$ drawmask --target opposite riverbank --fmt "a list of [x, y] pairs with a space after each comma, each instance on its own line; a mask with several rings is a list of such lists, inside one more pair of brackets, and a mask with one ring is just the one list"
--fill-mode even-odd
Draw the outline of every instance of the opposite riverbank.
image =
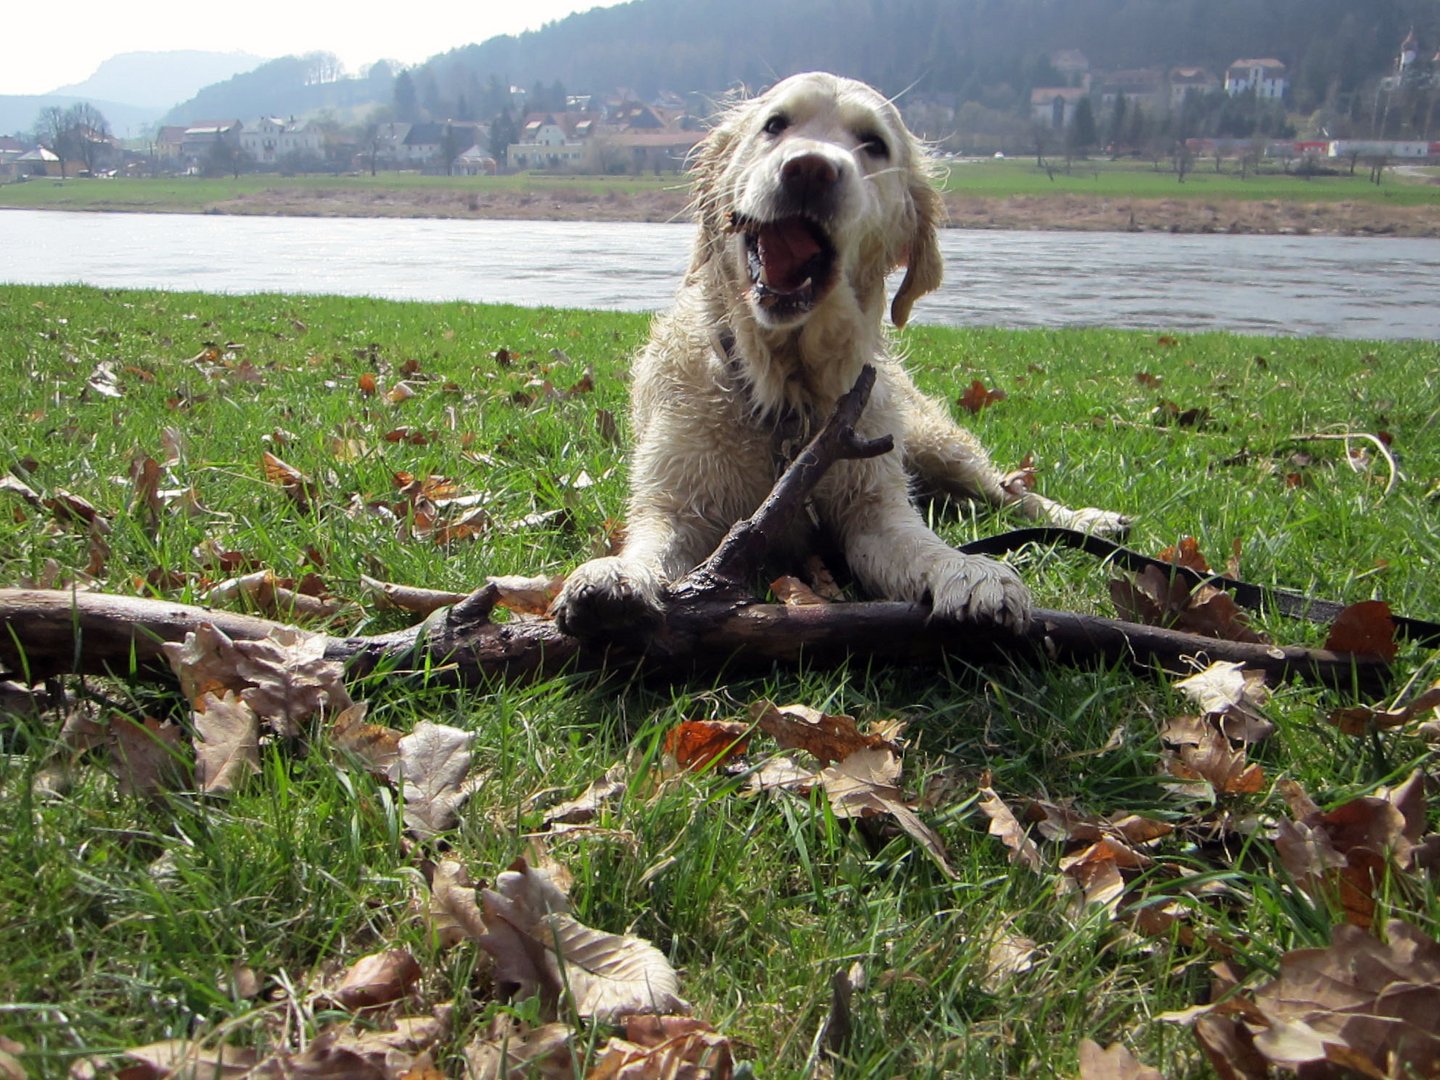
[[[233, 180], [100, 180], [38, 181], [0, 186], [0, 207], [118, 212], [191, 213], [280, 216], [460, 218], [659, 222], [687, 220], [689, 197], [683, 177], [624, 179], [360, 177], [244, 177]], [[1091, 178], [1060, 177], [1054, 185], [1017, 184], [1021, 192], [998, 191], [986, 183], [980, 191], [967, 181], [978, 172], [967, 167], [948, 180], [945, 198], [950, 226], [975, 229], [1116, 231], [1440, 237], [1440, 187], [1396, 181], [1384, 188], [1332, 178], [1310, 184], [1293, 177], [1259, 183], [1199, 176], [1167, 195], [1145, 175], [1128, 187], [1097, 171]], [[1033, 178], [1009, 168], [1018, 181]]]

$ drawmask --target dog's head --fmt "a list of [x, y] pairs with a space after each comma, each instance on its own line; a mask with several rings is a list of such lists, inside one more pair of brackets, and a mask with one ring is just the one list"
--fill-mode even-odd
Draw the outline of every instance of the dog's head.
[[700, 146], [695, 164], [697, 209], [701, 228], [699, 258], [724, 260], [726, 279], [742, 291], [753, 316], [763, 328], [786, 329], [800, 326], [840, 288], [849, 288], [863, 305], [883, 291], [885, 274], [902, 265], [907, 270], [890, 310], [895, 325], [903, 325], [916, 298], [940, 285], [942, 266], [935, 231], [941, 212], [940, 198], [931, 184], [920, 143], [905, 127], [895, 107], [873, 88], [856, 81], [819, 72], [788, 77], [761, 95], [734, 106]]

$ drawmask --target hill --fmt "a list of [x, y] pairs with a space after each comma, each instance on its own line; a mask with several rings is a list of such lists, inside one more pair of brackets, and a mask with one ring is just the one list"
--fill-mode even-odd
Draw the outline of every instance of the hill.
[[131, 52], [116, 55], [103, 62], [89, 78], [80, 83], [58, 88], [52, 93], [77, 98], [122, 102], [160, 112], [192, 96], [203, 87], [252, 69], [263, 63], [265, 58], [248, 53], [187, 50]]
[[393, 78], [389, 65], [382, 61], [372, 66], [364, 77], [346, 78], [338, 59], [329, 53], [317, 52], [299, 56], [282, 57], [204, 88], [189, 99], [173, 107], [164, 117], [165, 124], [185, 124], [213, 118], [239, 118], [245, 121], [258, 115], [298, 116], [324, 109], [343, 114], [390, 102], [393, 92]]

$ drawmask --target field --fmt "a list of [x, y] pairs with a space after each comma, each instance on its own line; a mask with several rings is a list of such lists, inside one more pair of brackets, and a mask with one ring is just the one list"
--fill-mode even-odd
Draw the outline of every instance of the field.
[[[1318, 232], [1423, 236], [1440, 235], [1440, 186], [1434, 183], [1434, 170], [1398, 167], [1386, 173], [1380, 186], [1369, 182], [1365, 174], [1307, 178], [1271, 171], [1241, 179], [1232, 161], [1218, 175], [1209, 161], [1200, 161], [1181, 184], [1172, 173], [1143, 162], [1079, 161], [1067, 172], [1062, 161], [1051, 171], [1037, 167], [1032, 158], [948, 163], [940, 167], [951, 223], [961, 227], [1264, 232]], [[688, 200], [684, 176], [591, 178], [524, 174], [500, 177], [448, 178], [389, 173], [376, 176], [129, 179], [38, 180], [0, 186], [0, 208], [335, 216], [492, 217], [568, 220], [677, 220], [686, 217]]]
[[[1216, 737], [1168, 674], [1022, 663], [896, 670], [862, 663], [671, 683], [580, 675], [454, 692], [418, 672], [376, 673], [348, 687], [373, 723], [401, 733], [436, 724], [471, 733], [470, 796], [453, 827], [415, 836], [397, 790], [342, 751], [332, 715], [307, 717], [296, 734], [268, 737], [228, 794], [199, 792], [192, 770], [195, 718], [180, 692], [122, 680], [73, 681], [63, 703], [37, 711], [12, 686], [0, 705], [0, 1074], [108, 1075], [139, 1045], [190, 1039], [202, 1063], [229, 1046], [292, 1071], [394, 1031], [397, 1015], [436, 1017], [425, 1058], [446, 1075], [483, 1075], [486, 1038], [508, 1029], [512, 1052], [548, 1019], [568, 1038], [543, 1075], [586, 1075], [614, 1033], [571, 1000], [511, 999], [484, 943], [436, 903], [456, 863], [489, 884], [519, 857], [564, 867], [576, 921], [648, 942], [678, 971], [680, 993], [753, 1076], [1075, 1076], [1085, 1040], [1119, 1045], [1170, 1079], [1212, 1075], [1191, 1029], [1167, 1015], [1210, 1002], [1222, 962], [1248, 1002], [1295, 949], [1326, 949], [1346, 921], [1374, 924], [1373, 946], [1440, 934], [1440, 901], [1428, 862], [1437, 815], [1420, 788], [1386, 800], [1416, 769], [1436, 772], [1429, 708], [1385, 730], [1373, 715], [1344, 731], [1329, 720], [1340, 707], [1411, 701], [1440, 676], [1436, 650], [1402, 642], [1386, 700], [1294, 683], [1271, 687], [1246, 740]], [[491, 575], [561, 574], [604, 544], [624, 501], [624, 363], [647, 329], [639, 315], [335, 299], [0, 287], [0, 454], [0, 586], [86, 587], [197, 603], [219, 583], [265, 569], [339, 605], [328, 625], [373, 634], [414, 620], [378, 606], [363, 578], [466, 592]], [[1383, 598], [1400, 614], [1440, 617], [1440, 345], [1104, 331], [1020, 332], [909, 328], [902, 339], [920, 383], [953, 403], [978, 380], [989, 404], [967, 420], [1007, 469], [1032, 456], [1041, 492], [1137, 515], [1132, 545], [1152, 554], [1185, 538], [1245, 579], [1349, 602]], [[848, 819], [821, 789], [753, 791], [748, 781], [779, 749], [760, 733], [731, 765], [681, 769], [665, 745], [682, 721], [746, 720], [762, 700], [852, 715], [863, 729], [904, 720], [903, 797], [942, 847], [931, 851], [887, 817]], [[1042, 606], [1114, 616], [1106, 569], [1085, 556], [1029, 548], [1013, 558]], [[334, 989], [349, 965], [383, 950], [406, 950], [416, 965], [398, 1005], [356, 1011]], [[580, 825], [559, 826], [551, 813], [609, 773], [618, 788]], [[140, 776], [123, 748], [172, 724], [163, 776]], [[1006, 526], [997, 516], [962, 509], [934, 519], [956, 543]], [[1268, 614], [1253, 621], [1277, 642], [1319, 645], [1326, 630]], [[401, 1075], [419, 1052], [396, 1036], [361, 1075]], [[1434, 1033], [1404, 1043], [1400, 1060], [1434, 1064]], [[1310, 862], [1285, 840], [1302, 827], [1329, 862]], [[1185, 739], [1208, 743], [1229, 771], [1198, 764]], [[262, 464], [268, 452], [305, 476], [301, 484]], [[1363, 820], [1368, 848], [1333, 822]], [[1164, 835], [1121, 833], [1128, 814]], [[1030, 822], [1007, 827], [999, 803]]]

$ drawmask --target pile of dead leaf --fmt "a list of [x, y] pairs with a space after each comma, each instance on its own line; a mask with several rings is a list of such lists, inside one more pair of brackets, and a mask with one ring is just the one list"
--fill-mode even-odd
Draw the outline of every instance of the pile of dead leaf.
[[[428, 867], [428, 885], [416, 898], [415, 911], [442, 950], [478, 949], [473, 982], [500, 1001], [538, 1001], [531, 1020], [503, 1008], [483, 1030], [456, 1031], [452, 1005], [428, 1008], [427, 975], [409, 950], [394, 948], [367, 955], [333, 976], [317, 975], [310, 990], [296, 994], [279, 982], [257, 1007], [265, 1049], [227, 1043], [219, 1036], [170, 1040], [125, 1051], [129, 1063], [114, 1074], [123, 1080], [166, 1080], [209, 1075], [240, 1078], [341, 1077], [351, 1080], [428, 1080], [460, 1072], [474, 1080], [518, 1080], [522, 1077], [729, 1080], [735, 1067], [731, 1041], [703, 1021], [687, 1015], [690, 1006], [679, 996], [679, 977], [662, 953], [643, 939], [589, 928], [571, 915], [569, 875], [555, 862], [536, 866], [522, 859], [498, 875], [493, 886], [473, 882], [465, 865], [449, 859]], [[238, 988], [259, 999], [267, 979], [246, 968], [233, 974]], [[301, 1039], [295, 1029], [315, 1031]]]
[[[1433, 1021], [1440, 1007], [1440, 945], [1423, 929], [1396, 918], [1382, 924], [1380, 911], [1422, 910], [1440, 860], [1440, 834], [1429, 830], [1425, 774], [1417, 769], [1400, 785], [1350, 799], [1323, 811], [1293, 779], [1278, 782], [1288, 813], [1271, 816], [1260, 800], [1269, 784], [1260, 765], [1247, 760], [1246, 747], [1272, 735], [1262, 679], [1237, 665], [1219, 664], [1177, 684], [1201, 712], [1169, 719], [1160, 727], [1167, 787], [1179, 798], [1197, 801], [1204, 809], [1159, 820], [1126, 813], [1096, 814], [1068, 804], [1029, 798], [1012, 805], [983, 783], [978, 802], [1013, 863], [1054, 880], [1058, 896], [1114, 920], [1123, 932], [1172, 940], [1197, 957], [1219, 957], [1210, 1003], [1163, 1019], [1193, 1025], [1198, 1042], [1220, 1076], [1258, 1080], [1277, 1068], [1315, 1077], [1365, 1076], [1379, 1078], [1440, 1075], [1440, 1040]], [[1251, 945], [1229, 936], [1226, 916], [1250, 901], [1236, 887], [1196, 870], [1195, 855], [1204, 853], [1226, 866], [1243, 845], [1250, 860], [1268, 851], [1270, 874], [1289, 892], [1338, 922], [1329, 947], [1293, 950], [1280, 958], [1279, 978], [1238, 968]], [[1125, 1047], [1089, 1044], [1081, 1050], [1081, 1076], [1087, 1079], [1161, 1076], [1137, 1062]], [[1372, 712], [1410, 723], [1440, 702], [1440, 685], [1393, 709]], [[1176, 840], [1186, 843], [1182, 858], [1172, 850]]]

